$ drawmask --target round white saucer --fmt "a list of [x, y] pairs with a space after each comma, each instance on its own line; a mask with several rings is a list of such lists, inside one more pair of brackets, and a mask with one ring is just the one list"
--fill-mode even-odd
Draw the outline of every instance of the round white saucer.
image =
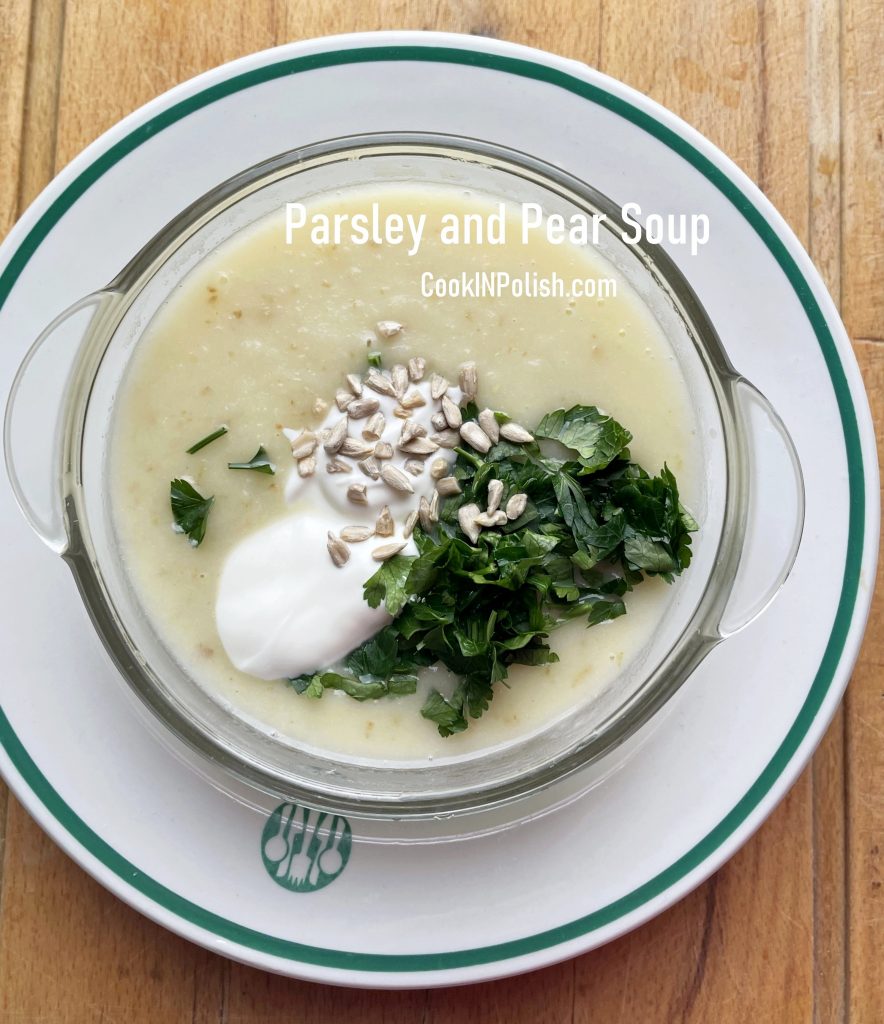
[[107, 282], [164, 223], [209, 188], [250, 164], [310, 141], [364, 131], [427, 130], [486, 138], [555, 162], [619, 201], [637, 201], [646, 212], [707, 212], [714, 227], [698, 257], [671, 252], [712, 318], [735, 365], [771, 399], [794, 439], [806, 475], [806, 530], [794, 569], [772, 606], [752, 625], [714, 650], [671, 702], [668, 712], [619, 769], [582, 795], [517, 826], [462, 838], [380, 843], [355, 820], [340, 826], [321, 878], [277, 869], [275, 834], [289, 842], [303, 819], [270, 799], [258, 813], [187, 770], [138, 715], [92, 630], [66, 567], [33, 537], [16, 510], [8, 484], [0, 483], [5, 569], [0, 590], [0, 640], [7, 664], [1, 681], [0, 766], [18, 797], [58, 843], [110, 890], [163, 925], [218, 952], [267, 969], [326, 982], [385, 987], [444, 985], [529, 970], [597, 946], [650, 918], [708, 876], [756, 829], [805, 765], [836, 707], [858, 649], [873, 584], [879, 514], [874, 436], [864, 391], [844, 330], [816, 272], [790, 230], [754, 186], [706, 140], [656, 104], [587, 67], [540, 52], [476, 37], [388, 33], [318, 40], [260, 53], [209, 72], [155, 100], [110, 130], [58, 176], [14, 228], [0, 251], [0, 390], [5, 392], [29, 343], [58, 311]]

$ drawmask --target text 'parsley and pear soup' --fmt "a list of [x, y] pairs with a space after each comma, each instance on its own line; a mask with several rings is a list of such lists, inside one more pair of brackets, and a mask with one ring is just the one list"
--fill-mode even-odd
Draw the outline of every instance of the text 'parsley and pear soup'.
[[[453, 186], [393, 185], [337, 193], [303, 204], [295, 230], [287, 209], [243, 230], [204, 259], [167, 301], [140, 340], [118, 399], [112, 431], [111, 500], [121, 554], [144, 611], [183, 668], [230, 711], [283, 741], [353, 758], [436, 761], [520, 740], [597, 696], [649, 642], [667, 607], [671, 582], [688, 567], [700, 473], [696, 425], [675, 357], [654, 317], [613, 266], [591, 248], [522, 229], [520, 209]], [[306, 222], [350, 224], [395, 215], [423, 223], [419, 248], [369, 236], [316, 237]], [[506, 220], [508, 241], [450, 239], [445, 223], [495, 211]]]

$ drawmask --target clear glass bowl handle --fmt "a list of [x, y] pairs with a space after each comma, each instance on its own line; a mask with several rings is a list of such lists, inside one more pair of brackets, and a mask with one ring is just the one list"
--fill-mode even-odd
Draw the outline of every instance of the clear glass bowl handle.
[[[63, 510], [61, 448], [63, 411], [70, 373], [80, 345], [97, 310], [107, 296], [107, 292], [97, 292], [80, 299], [57, 316], [40, 334], [30, 347], [14, 378], [5, 412], [3, 443], [7, 472], [15, 498], [24, 516], [37, 535], [55, 552], [62, 554], [68, 543]], [[83, 319], [86, 325], [77, 322], [77, 314], [92, 309], [91, 314]]]
[[741, 467], [748, 493], [746, 521], [742, 525], [742, 549], [734, 578], [734, 584], [717, 626], [718, 638], [725, 639], [741, 631], [752, 622], [770, 605], [791, 572], [799, 549], [805, 521], [805, 490], [802, 469], [794, 443], [783, 422], [766, 397], [743, 377], [733, 381], [734, 400], [748, 442]]

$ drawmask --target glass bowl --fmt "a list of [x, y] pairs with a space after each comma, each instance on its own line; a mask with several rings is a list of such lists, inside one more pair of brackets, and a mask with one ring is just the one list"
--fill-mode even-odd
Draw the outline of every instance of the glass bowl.
[[[761, 613], [784, 581], [798, 552], [804, 516], [802, 473], [792, 442], [769, 402], [731, 366], [712, 324], [676, 265], [661, 248], [647, 243], [627, 244], [619, 205], [584, 182], [531, 156], [478, 140], [417, 133], [390, 133], [333, 139], [291, 151], [248, 169], [209, 192], [162, 229], [109, 284], [63, 312], [35, 342], [19, 370], [7, 407], [4, 440], [8, 471], [18, 502], [35, 531], [69, 564], [95, 628], [128, 685], [164, 728], [196, 755], [197, 766], [215, 766], [233, 784], [363, 817], [417, 818], [486, 810], [535, 794], [609, 754], [656, 715], [710, 650]], [[517, 743], [422, 764], [347, 759], [297, 745], [249, 723], [224, 708], [181, 667], [145, 615], [117, 549], [108, 496], [108, 438], [121, 381], [132, 356], [153, 317], [184, 277], [221, 243], [283, 205], [346, 188], [415, 181], [462, 186], [516, 202], [539, 202], [547, 214], [605, 214], [598, 251], [619, 271], [647, 306], [667, 337], [694, 404], [704, 474], [695, 514], [702, 527], [695, 536], [693, 565], [670, 590], [667, 609], [652, 638], [603, 693]], [[29, 457], [28, 440], [51, 385], [62, 391], [52, 464]], [[64, 350], [71, 368], [64, 381], [57, 379]], [[762, 519], [762, 508], [778, 508], [775, 524]]]

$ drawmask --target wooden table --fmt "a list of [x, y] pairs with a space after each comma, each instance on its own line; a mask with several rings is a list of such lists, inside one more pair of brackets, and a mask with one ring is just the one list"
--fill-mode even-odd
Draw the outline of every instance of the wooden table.
[[[865, 644], [844, 705], [812, 763], [772, 817], [731, 862], [680, 904], [636, 932], [586, 956], [524, 977], [465, 989], [391, 994], [329, 988], [280, 978], [234, 964], [168, 934], [106, 893], [48, 840], [12, 797], [0, 794], [0, 1022], [267, 1022], [457, 1022], [652, 1024], [681, 1021], [880, 1024], [884, 1019], [884, 890], [882, 884], [884, 833], [884, 604], [880, 589]], [[123, 0], [0, 0], [0, 233], [5, 233], [33, 196], [86, 144], [124, 115], [174, 84], [223, 61], [289, 40], [338, 32], [387, 28], [432, 28], [495, 36], [550, 49], [587, 62], [655, 97], [708, 135], [754, 179], [783, 213], [820, 267], [850, 331], [880, 427], [884, 417], [884, 8], [879, 0], [726, 0], [631, 2], [563, 0], [443, 0], [127, 2]]]

